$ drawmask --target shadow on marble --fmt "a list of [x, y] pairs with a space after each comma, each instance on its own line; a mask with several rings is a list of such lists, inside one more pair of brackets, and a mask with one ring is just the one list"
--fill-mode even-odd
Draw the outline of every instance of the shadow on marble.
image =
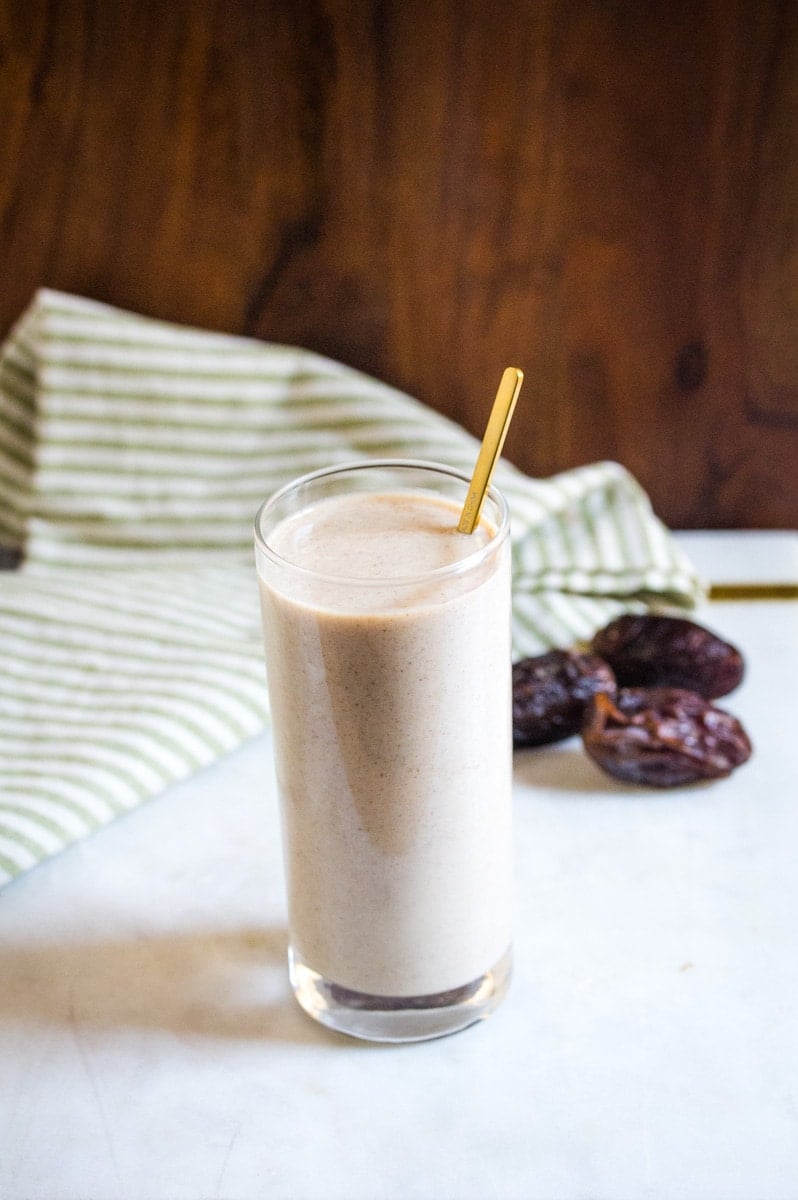
[[615, 799], [638, 801], [641, 795], [651, 798], [672, 796], [676, 790], [680, 794], [688, 792], [704, 792], [713, 787], [718, 780], [701, 780], [675, 788], [646, 787], [617, 780], [600, 769], [587, 754], [578, 738], [565, 743], [514, 751], [514, 778], [516, 782], [532, 788], [555, 792], [567, 792], [579, 797], [588, 792], [599, 797], [603, 795]]
[[284, 927], [221, 931], [200, 931], [115, 940], [72, 941], [0, 948], [0, 1018], [100, 1028], [151, 1028], [183, 1036], [309, 1043], [351, 1044], [349, 1040], [321, 1027], [303, 1013], [293, 998], [288, 980], [286, 960], [287, 935]]
[[545, 746], [516, 751], [514, 755], [514, 776], [517, 782], [534, 787], [581, 793], [585, 792], [621, 794], [640, 790], [628, 785], [624, 785], [601, 772], [584, 750], [578, 738], [553, 746]]

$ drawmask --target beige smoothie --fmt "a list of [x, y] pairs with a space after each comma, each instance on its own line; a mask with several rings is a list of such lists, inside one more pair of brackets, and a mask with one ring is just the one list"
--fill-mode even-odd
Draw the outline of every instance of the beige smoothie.
[[267, 539], [274, 556], [292, 567], [259, 572], [287, 877], [292, 950], [309, 968], [344, 988], [382, 996], [407, 997], [458, 989], [496, 966], [511, 942], [511, 864], [510, 573], [508, 539], [495, 546], [496, 530], [485, 520], [471, 536], [457, 532], [458, 506], [448, 498], [412, 492], [356, 493], [324, 498], [278, 523]]

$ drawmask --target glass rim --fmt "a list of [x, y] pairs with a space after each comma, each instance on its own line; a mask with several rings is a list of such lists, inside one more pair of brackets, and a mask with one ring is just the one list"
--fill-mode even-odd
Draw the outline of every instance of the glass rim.
[[409, 576], [392, 576], [387, 579], [317, 571], [313, 568], [299, 565], [277, 553], [268, 543], [262, 529], [263, 518], [290, 493], [324, 478], [380, 469], [425, 471], [439, 476], [443, 475], [462, 483], [468, 488], [472, 477], [456, 467], [436, 461], [398, 458], [386, 458], [349, 461], [313, 470], [284, 484], [263, 501], [256, 513], [254, 527], [256, 549], [274, 565], [299, 577], [338, 585], [350, 582], [361, 588], [401, 587], [448, 578], [471, 571], [496, 551], [508, 537], [510, 525], [509, 505], [503, 494], [491, 483], [485, 496], [495, 504], [499, 518], [494, 535], [485, 543], [454, 562]]

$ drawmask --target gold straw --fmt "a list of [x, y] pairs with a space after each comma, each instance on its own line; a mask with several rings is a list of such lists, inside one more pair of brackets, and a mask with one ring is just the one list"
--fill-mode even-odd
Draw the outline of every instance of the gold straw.
[[523, 380], [523, 370], [509, 367], [504, 370], [485, 432], [458, 526], [459, 532], [471, 534], [478, 523], [485, 495], [489, 486], [496, 463], [500, 456]]

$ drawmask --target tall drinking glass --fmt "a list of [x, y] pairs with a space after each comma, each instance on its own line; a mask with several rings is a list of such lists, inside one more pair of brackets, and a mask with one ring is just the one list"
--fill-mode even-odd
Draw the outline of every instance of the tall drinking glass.
[[273, 495], [258, 511], [255, 538], [288, 896], [290, 980], [300, 1005], [318, 1021], [353, 1036], [380, 1041], [416, 1041], [460, 1030], [493, 1012], [508, 986], [511, 960], [511, 787], [512, 769], [509, 514], [504, 498], [491, 487], [474, 534], [456, 531], [469, 479], [444, 465], [387, 459], [336, 467], [307, 474]]

